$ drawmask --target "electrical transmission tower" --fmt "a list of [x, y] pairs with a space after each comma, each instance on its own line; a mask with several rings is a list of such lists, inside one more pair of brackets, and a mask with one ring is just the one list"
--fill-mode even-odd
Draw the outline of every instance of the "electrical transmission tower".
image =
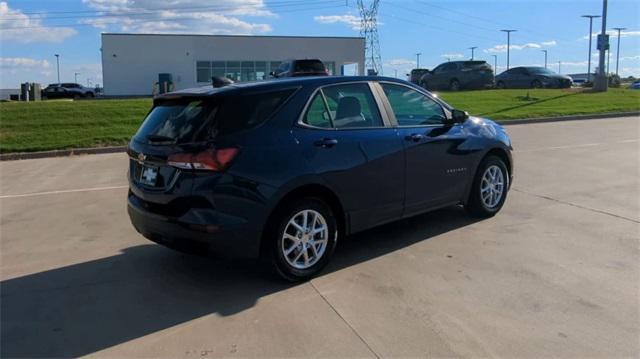
[[365, 39], [365, 73], [375, 75], [382, 74], [382, 67], [377, 26], [377, 16], [379, 0], [372, 0], [369, 6], [365, 5], [365, 0], [359, 0], [357, 1], [361, 19], [360, 33]]

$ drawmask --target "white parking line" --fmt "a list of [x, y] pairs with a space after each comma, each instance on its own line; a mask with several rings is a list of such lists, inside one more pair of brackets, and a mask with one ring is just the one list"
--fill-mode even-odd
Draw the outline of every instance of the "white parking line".
[[559, 146], [547, 147], [538, 148], [522, 150], [515, 150], [512, 152], [532, 152], [550, 150], [567, 149], [587, 147], [591, 147], [610, 144], [623, 143], [627, 143], [638, 142], [640, 139], [629, 139], [625, 140], [620, 140], [615, 142], [599, 143], [592, 143], [572, 145]]
[[128, 186], [112, 186], [110, 187], [106, 187], [88, 188], [78, 189], [62, 190], [41, 192], [29, 193], [22, 194], [2, 195], [1, 194], [0, 199], [11, 198], [30, 197], [34, 196], [49, 195], [69, 193], [101, 191], [128, 188]]

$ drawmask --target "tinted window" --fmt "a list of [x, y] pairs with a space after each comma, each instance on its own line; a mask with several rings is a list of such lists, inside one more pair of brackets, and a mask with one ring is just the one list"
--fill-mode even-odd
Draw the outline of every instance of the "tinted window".
[[318, 92], [314, 97], [311, 103], [303, 120], [303, 123], [313, 126], [318, 127], [324, 128], [328, 128], [332, 127], [330, 115], [325, 105], [324, 101], [320, 92]]
[[154, 107], [145, 120], [135, 136], [137, 140], [145, 142], [151, 139], [181, 143], [197, 142], [215, 138], [220, 135], [228, 134], [255, 126], [267, 120], [284, 101], [288, 98], [292, 90], [276, 92], [246, 95], [224, 96], [204, 99], [188, 98], [161, 102]]
[[556, 73], [551, 70], [543, 68], [544, 67], [529, 67], [531, 68], [527, 68], [527, 70], [528, 72], [533, 74], [548, 75], [555, 75]]
[[326, 69], [324, 65], [321, 61], [317, 60], [296, 60], [295, 63], [295, 67], [294, 72], [312, 72], [310, 73], [324, 72]]
[[369, 84], [364, 83], [348, 84], [325, 87], [322, 91], [325, 96], [335, 128], [355, 128], [378, 127], [384, 126], [381, 116], [374, 98], [369, 88]]
[[400, 126], [412, 126], [438, 124], [442, 124], [446, 118], [442, 107], [435, 101], [423, 94], [407, 87], [393, 84], [382, 83], [381, 85], [389, 101], [396, 118]]

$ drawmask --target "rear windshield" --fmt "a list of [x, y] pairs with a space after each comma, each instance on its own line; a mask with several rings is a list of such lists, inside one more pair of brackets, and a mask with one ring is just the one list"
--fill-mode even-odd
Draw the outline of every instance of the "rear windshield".
[[255, 94], [213, 97], [204, 99], [188, 98], [165, 101], [156, 105], [148, 115], [134, 137], [137, 141], [153, 143], [174, 143], [179, 144], [205, 141], [214, 139], [219, 136], [228, 134], [253, 127], [267, 120], [291, 94], [294, 90], [286, 90], [274, 92]]
[[295, 64], [294, 72], [325, 72], [325, 67], [323, 63], [319, 60], [297, 60]]
[[466, 68], [479, 69], [483, 69], [490, 68], [490, 65], [485, 61], [466, 61], [464, 62], [463, 63], [463, 67]]

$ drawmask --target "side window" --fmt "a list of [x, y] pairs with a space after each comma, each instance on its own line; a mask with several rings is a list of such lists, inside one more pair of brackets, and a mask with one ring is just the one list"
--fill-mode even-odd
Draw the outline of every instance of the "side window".
[[326, 98], [333, 124], [337, 129], [346, 128], [359, 128], [384, 127], [383, 121], [374, 98], [367, 83], [358, 83], [356, 84], [348, 84], [326, 87], [322, 90]]
[[426, 125], [443, 124], [446, 119], [445, 114], [441, 106], [437, 102], [425, 95], [413, 89], [404, 86], [386, 83], [380, 83], [388, 99], [399, 126], [415, 126]]
[[325, 128], [332, 128], [330, 115], [324, 103], [324, 101], [320, 92], [318, 92], [314, 97], [302, 122], [311, 126]]

